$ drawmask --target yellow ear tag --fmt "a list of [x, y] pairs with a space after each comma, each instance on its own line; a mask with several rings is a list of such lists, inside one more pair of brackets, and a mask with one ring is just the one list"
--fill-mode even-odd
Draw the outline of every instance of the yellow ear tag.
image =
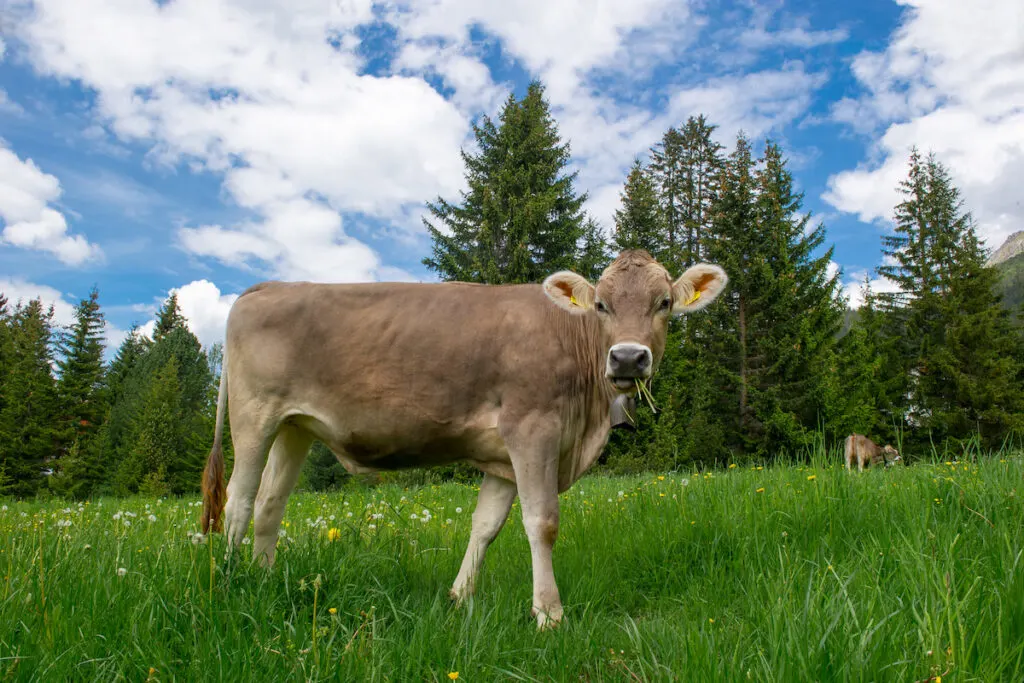
[[570, 295], [570, 303], [575, 306], [579, 306], [579, 303], [577, 299], [572, 295]]
[[691, 299], [687, 300], [684, 305], [690, 305], [694, 303], [700, 299], [701, 295], [701, 291], [697, 290]]

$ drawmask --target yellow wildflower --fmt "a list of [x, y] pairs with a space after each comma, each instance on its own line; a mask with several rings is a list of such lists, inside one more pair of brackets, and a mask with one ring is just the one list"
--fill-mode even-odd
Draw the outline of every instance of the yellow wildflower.
[[756, 489], [756, 493], [762, 493], [766, 490], [765, 489], [764, 487], [760, 487]]
[[737, 467], [737, 465], [736, 463], [732, 463], [729, 465], [729, 469], [733, 469]]
[[663, 481], [665, 480], [665, 476], [664, 475], [660, 475], [657, 477], [658, 481]]
[[340, 538], [340, 530], [336, 528], [329, 528], [327, 536], [328, 536], [328, 540], [332, 542]]
[[813, 481], [816, 479], [816, 475], [808, 475], [807, 478], [808, 481]]
[[715, 622], [714, 618], [709, 618], [709, 622], [710, 624], [714, 624]]
[[337, 613], [337, 608], [331, 607], [328, 611], [330, 615], [336, 615]]
[[459, 677], [459, 672], [455, 671], [453, 671], [448, 673], [448, 678], [451, 680], [457, 680]]

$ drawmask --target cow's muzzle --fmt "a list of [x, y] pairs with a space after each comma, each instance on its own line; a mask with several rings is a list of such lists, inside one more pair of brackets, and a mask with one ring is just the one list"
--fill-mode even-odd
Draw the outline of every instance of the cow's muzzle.
[[635, 387], [635, 379], [645, 379], [651, 376], [652, 368], [652, 353], [647, 346], [635, 343], [620, 343], [611, 347], [608, 353], [606, 367], [606, 375], [617, 388], [624, 390]]

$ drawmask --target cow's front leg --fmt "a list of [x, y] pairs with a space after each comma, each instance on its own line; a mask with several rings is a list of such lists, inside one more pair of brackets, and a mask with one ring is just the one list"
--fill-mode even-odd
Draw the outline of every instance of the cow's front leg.
[[516, 485], [502, 478], [486, 473], [481, 484], [477, 504], [472, 519], [472, 527], [468, 546], [459, 572], [450, 592], [451, 597], [460, 603], [474, 593], [476, 580], [487, 549], [504, 525], [516, 494]]
[[562, 619], [563, 610], [553, 571], [552, 556], [553, 546], [557, 538], [559, 526], [558, 477], [558, 450], [559, 432], [544, 429], [542, 425], [533, 425], [531, 429], [524, 429], [518, 433], [531, 436], [513, 440], [509, 447], [522, 509], [523, 521], [531, 550], [533, 577], [533, 596], [532, 613], [536, 618], [539, 629], [557, 626]]

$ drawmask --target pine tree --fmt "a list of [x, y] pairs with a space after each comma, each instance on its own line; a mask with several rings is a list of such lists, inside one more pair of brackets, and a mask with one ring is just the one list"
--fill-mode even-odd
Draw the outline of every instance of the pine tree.
[[427, 208], [440, 227], [425, 221], [433, 242], [432, 256], [422, 262], [444, 279], [488, 283], [532, 283], [557, 270], [575, 267], [579, 260], [578, 250], [584, 234], [583, 204], [587, 195], [576, 195], [573, 189], [576, 173], [566, 173], [570, 154], [568, 144], [561, 141], [540, 84], [533, 81], [521, 101], [510, 95], [496, 125], [486, 116], [473, 127], [479, 151], [474, 154], [462, 152], [469, 189], [458, 206], [439, 198]]
[[57, 419], [59, 411], [55, 380], [52, 373], [53, 350], [52, 329], [53, 309], [43, 309], [42, 302], [37, 299], [16, 308], [10, 322], [12, 360], [4, 387], [5, 400], [0, 416], [6, 438], [0, 445], [0, 466], [3, 470], [5, 480], [0, 494], [26, 496], [35, 494], [43, 480], [43, 472], [57, 453], [58, 440]]
[[169, 481], [186, 449], [187, 416], [182, 409], [181, 390], [179, 383], [179, 370], [176, 357], [172, 354], [153, 376], [131, 425], [130, 440], [130, 449], [120, 465], [116, 477], [116, 489], [123, 494], [136, 492], [144, 485], [149, 494], [170, 491]]
[[171, 292], [168, 298], [157, 314], [153, 337], [153, 341], [157, 342], [164, 338], [167, 334], [180, 327], [184, 327], [186, 323], [185, 319], [180, 310], [176, 292]]
[[574, 269], [577, 273], [585, 277], [592, 282], [596, 282], [611, 261], [608, 242], [601, 227], [589, 216], [584, 223], [584, 234], [577, 263]]
[[702, 245], [705, 238], [710, 236], [712, 206], [717, 194], [717, 184], [722, 164], [722, 147], [711, 138], [717, 126], [709, 124], [704, 115], [688, 118], [681, 133], [681, 144], [682, 170], [680, 184], [680, 221], [683, 243], [681, 262], [683, 269], [701, 260], [703, 252]]
[[896, 208], [894, 235], [884, 237], [884, 252], [890, 261], [878, 271], [900, 285], [900, 292], [885, 297], [886, 305], [897, 324], [892, 332], [905, 363], [899, 370], [905, 382], [903, 406], [910, 424], [918, 426], [932, 443], [957, 442], [979, 433], [986, 446], [997, 445], [1004, 436], [1022, 426], [1020, 339], [1000, 301], [996, 288], [998, 274], [987, 265], [970, 216], [946, 168], [931, 154], [925, 159], [916, 149], [911, 152], [907, 178], [899, 185], [903, 199]]
[[105, 322], [98, 301], [98, 292], [95, 288], [76, 307], [74, 324], [62, 332], [59, 343], [60, 357], [57, 363], [59, 370], [58, 392], [62, 403], [62, 437], [69, 449], [72, 443], [87, 441], [99, 426], [107, 411], [103, 357], [104, 350], [103, 337]]
[[620, 251], [639, 249], [645, 250], [656, 259], [663, 258], [666, 247], [664, 240], [666, 231], [665, 221], [654, 180], [638, 159], [632, 165], [621, 195], [621, 208], [616, 210], [614, 216], [615, 225], [614, 240], [614, 247]]
[[674, 273], [684, 261], [678, 249], [680, 236], [683, 232], [683, 213], [681, 205], [683, 195], [684, 163], [684, 142], [682, 134], [672, 126], [663, 136], [661, 142], [651, 150], [650, 172], [660, 195], [664, 225], [664, 236], [660, 262]]
[[[164, 484], [175, 494], [196, 490], [209, 445], [211, 402], [215, 396], [210, 365], [199, 341], [189, 330], [172, 294], [161, 309], [156, 330], [162, 330], [153, 343], [133, 333], [125, 340], [111, 366], [109, 373], [112, 401], [109, 436], [116, 466], [118, 489], [134, 491], [142, 484], [141, 478], [159, 468], [139, 468], [138, 449], [152, 451], [164, 448], [164, 443], [154, 440], [152, 429], [146, 438], [151, 440], [140, 446], [138, 440], [144, 432], [140, 431], [137, 422], [153, 387], [172, 359], [176, 377], [174, 385], [177, 398], [175, 411], [180, 437], [175, 442], [173, 459], [169, 461], [156, 455], [149, 456], [149, 461], [163, 464], [164, 480], [150, 484]], [[174, 322], [172, 327], [161, 324], [161, 320]]]

